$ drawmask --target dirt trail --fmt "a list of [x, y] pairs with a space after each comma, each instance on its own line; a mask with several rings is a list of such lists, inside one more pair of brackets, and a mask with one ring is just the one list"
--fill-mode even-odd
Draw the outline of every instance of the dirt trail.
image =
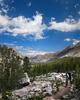
[[59, 93], [58, 91], [55, 95], [48, 97], [44, 98], [43, 100], [56, 100], [65, 95], [69, 93], [71, 88], [71, 85], [67, 85], [69, 86], [63, 88], [59, 90]]

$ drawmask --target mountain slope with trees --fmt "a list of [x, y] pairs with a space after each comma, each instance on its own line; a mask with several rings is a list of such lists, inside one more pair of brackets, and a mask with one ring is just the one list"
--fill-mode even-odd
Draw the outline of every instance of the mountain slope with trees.
[[0, 45], [0, 92], [2, 93], [2, 97], [6, 97], [5, 96], [6, 91], [11, 91], [15, 89], [19, 88], [19, 84], [20, 86], [19, 81], [19, 80], [24, 77], [24, 73], [29, 71], [27, 70], [30, 69], [29, 66], [29, 61], [28, 57], [22, 58], [20, 56], [14, 49], [10, 48], [5, 45]]

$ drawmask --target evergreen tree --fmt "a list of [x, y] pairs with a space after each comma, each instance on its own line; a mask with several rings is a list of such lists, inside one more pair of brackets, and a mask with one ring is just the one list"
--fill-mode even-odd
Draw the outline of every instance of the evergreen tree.
[[2, 47], [0, 44], [0, 56], [1, 60], [0, 65], [0, 89], [2, 90], [0, 90], [2, 93], [2, 95], [6, 94], [6, 91], [9, 91], [18, 87], [19, 83], [19, 81], [21, 78], [23, 74], [23, 70], [21, 64], [21, 59], [15, 51], [16, 50], [11, 49], [13, 48], [8, 48], [8, 47], [4, 45]]
[[28, 57], [24, 57], [23, 61], [24, 63], [23, 64], [23, 68], [24, 72], [28, 72], [26, 73], [30, 74], [30, 70], [31, 68], [30, 64], [29, 59]]

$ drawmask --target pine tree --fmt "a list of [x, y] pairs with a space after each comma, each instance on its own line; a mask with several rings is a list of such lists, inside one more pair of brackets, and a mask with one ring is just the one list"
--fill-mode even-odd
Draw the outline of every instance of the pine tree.
[[4, 45], [2, 47], [0, 44], [0, 55], [1, 59], [0, 66], [0, 89], [2, 90], [0, 90], [2, 93], [2, 95], [6, 94], [6, 91], [11, 91], [13, 89], [18, 88], [19, 82], [19, 78], [20, 80], [23, 74], [23, 70], [21, 64], [21, 59], [15, 51], [16, 50], [11, 49], [13, 48], [8, 48], [8, 47]]

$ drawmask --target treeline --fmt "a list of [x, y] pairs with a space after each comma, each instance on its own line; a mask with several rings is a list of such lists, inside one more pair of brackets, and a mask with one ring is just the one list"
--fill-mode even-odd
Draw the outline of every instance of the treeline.
[[50, 72], [65, 72], [72, 71], [76, 70], [77, 67], [80, 67], [80, 57], [65, 57], [67, 58], [63, 58], [53, 61], [54, 62], [42, 63], [34, 64], [32, 69], [32, 73], [34, 76], [44, 74], [46, 74]]

